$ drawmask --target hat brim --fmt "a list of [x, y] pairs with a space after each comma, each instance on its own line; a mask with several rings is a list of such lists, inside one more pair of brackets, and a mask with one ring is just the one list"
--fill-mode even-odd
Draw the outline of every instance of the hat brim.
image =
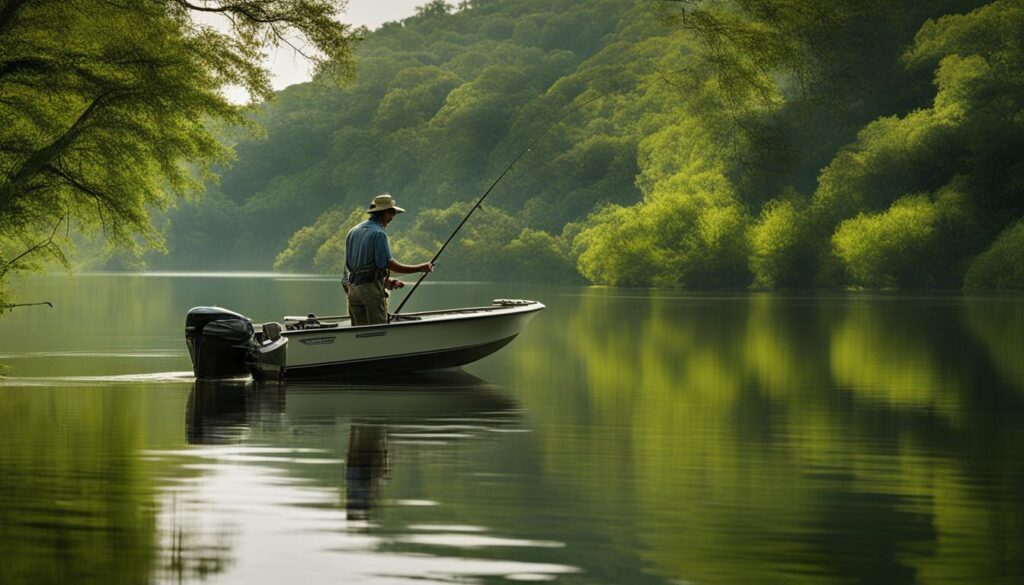
[[366, 213], [374, 213], [388, 210], [389, 209], [394, 209], [397, 213], [401, 213], [405, 212], [405, 209], [394, 205], [378, 208], [371, 208], [366, 210]]

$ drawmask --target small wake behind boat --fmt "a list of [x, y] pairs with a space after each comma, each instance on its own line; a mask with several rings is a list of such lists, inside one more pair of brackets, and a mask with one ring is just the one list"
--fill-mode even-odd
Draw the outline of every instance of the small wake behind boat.
[[536, 301], [500, 299], [488, 306], [401, 314], [387, 324], [353, 326], [348, 316], [307, 317], [285, 317], [282, 323], [273, 322], [254, 325], [251, 320], [235, 312], [218, 307], [195, 307], [186, 315], [186, 339], [196, 378], [224, 378], [251, 375], [256, 379], [338, 378], [359, 377], [371, 374], [413, 372], [457, 367], [476, 361], [500, 349], [513, 340], [544, 305]]

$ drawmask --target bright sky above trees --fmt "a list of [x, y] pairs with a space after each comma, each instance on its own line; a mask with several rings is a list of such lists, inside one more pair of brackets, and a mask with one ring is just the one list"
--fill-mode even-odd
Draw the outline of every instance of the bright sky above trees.
[[[416, 7], [426, 3], [426, 0], [348, 0], [348, 4], [342, 17], [343, 21], [354, 26], [365, 26], [372, 30], [387, 22], [401, 20], [414, 14]], [[274, 52], [267, 61], [273, 75], [273, 87], [278, 90], [294, 84], [309, 81], [312, 75], [310, 64], [288, 47], [284, 47]], [[235, 101], [242, 101], [244, 97], [240, 91], [230, 96]]]

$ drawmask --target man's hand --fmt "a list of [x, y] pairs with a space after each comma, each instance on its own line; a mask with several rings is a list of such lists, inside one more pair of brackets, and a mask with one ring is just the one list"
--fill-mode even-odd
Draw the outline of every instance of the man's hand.
[[432, 262], [429, 262], [419, 265], [419, 271], [422, 272], [429, 273], [433, 271], [433, 264]]
[[404, 287], [405, 283], [401, 281], [394, 279], [388, 278], [386, 285], [387, 290], [392, 290]]

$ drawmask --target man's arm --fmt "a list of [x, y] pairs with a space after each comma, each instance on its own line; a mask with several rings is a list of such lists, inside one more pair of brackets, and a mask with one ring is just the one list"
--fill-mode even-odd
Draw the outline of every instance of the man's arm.
[[431, 262], [422, 263], [422, 264], [409, 265], [403, 264], [392, 258], [387, 267], [393, 272], [401, 274], [408, 274], [420, 272], [432, 272], [433, 266]]

